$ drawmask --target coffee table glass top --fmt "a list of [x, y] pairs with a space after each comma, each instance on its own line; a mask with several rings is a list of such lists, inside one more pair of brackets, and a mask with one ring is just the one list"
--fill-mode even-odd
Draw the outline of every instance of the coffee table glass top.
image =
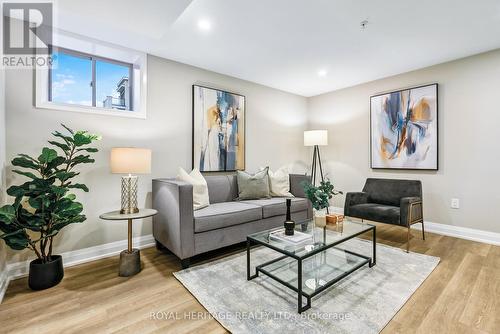
[[[297, 244], [287, 241], [283, 241], [270, 238], [270, 233], [274, 231], [282, 229], [283, 227], [276, 228], [252, 234], [247, 237], [254, 242], [259, 243], [295, 258], [304, 258], [309, 256], [313, 253], [319, 252], [335, 244], [338, 244], [362, 233], [372, 230], [374, 226], [369, 224], [354, 222], [345, 218], [341, 226], [330, 226], [326, 227], [327, 232], [323, 227], [314, 227], [314, 221], [310, 220], [296, 225], [295, 231], [308, 234], [313, 237], [309, 239]], [[304, 231], [302, 226], [308, 226]]]

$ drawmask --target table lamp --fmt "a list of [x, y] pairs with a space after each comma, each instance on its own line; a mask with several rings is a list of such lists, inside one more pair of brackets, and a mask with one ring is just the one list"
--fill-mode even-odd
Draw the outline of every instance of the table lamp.
[[110, 158], [111, 172], [115, 174], [129, 174], [126, 176], [122, 176], [121, 183], [121, 207], [120, 214], [126, 214], [135, 213], [139, 212], [138, 205], [137, 191], [138, 189], [138, 177], [131, 174], [149, 174], [151, 171], [151, 150], [143, 148], [117, 147], [119, 148], [112, 148]]
[[319, 166], [321, 181], [324, 181], [324, 179], [321, 161], [319, 149], [319, 146], [328, 146], [328, 130], [311, 130], [309, 131], [304, 131], [304, 146], [314, 146], [314, 147], [311, 176], [312, 180], [312, 184], [315, 185], [316, 181], [317, 171], [317, 167]]

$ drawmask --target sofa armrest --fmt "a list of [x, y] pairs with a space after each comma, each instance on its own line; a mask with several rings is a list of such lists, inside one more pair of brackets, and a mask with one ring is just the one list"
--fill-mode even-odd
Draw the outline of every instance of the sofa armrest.
[[193, 192], [193, 188], [191, 184], [173, 179], [154, 179], [152, 186], [152, 207], [158, 211], [157, 215], [153, 217], [153, 237], [181, 259], [185, 259], [193, 256], [195, 252], [194, 245], [194, 229]]
[[307, 175], [297, 174], [291, 174], [289, 175], [290, 181], [290, 193], [296, 197], [300, 197], [304, 198], [306, 197], [303, 186], [303, 182], [311, 182], [311, 177]]
[[400, 217], [401, 225], [408, 226], [416, 222], [421, 222], [423, 219], [423, 212], [422, 199], [419, 197], [403, 197], [400, 201]]
[[350, 207], [354, 205], [368, 203], [369, 197], [368, 193], [364, 192], [350, 192], [346, 193], [344, 209], [344, 215], [349, 216], [350, 214]]

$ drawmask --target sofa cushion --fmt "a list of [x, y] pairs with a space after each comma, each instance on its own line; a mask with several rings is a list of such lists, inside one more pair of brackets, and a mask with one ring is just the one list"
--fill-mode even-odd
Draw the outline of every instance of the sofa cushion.
[[[290, 176], [285, 166], [273, 172], [269, 167], [268, 170], [269, 182], [270, 192], [271, 197], [294, 197], [290, 192]], [[265, 168], [260, 167], [260, 170], [264, 170]]]
[[215, 203], [228, 202], [234, 201], [238, 195], [237, 184], [235, 175], [203, 175], [206, 180], [208, 188], [210, 202], [211, 204]]
[[[246, 200], [241, 202], [244, 203], [255, 205], [262, 207], [262, 212], [263, 218], [267, 218], [286, 214], [286, 198], [281, 197], [274, 197], [276, 198], [253, 200]], [[304, 198], [291, 198], [292, 201], [291, 206], [291, 213], [295, 212], [306, 211], [308, 208], [308, 201]]]
[[193, 186], [193, 209], [196, 210], [209, 206], [209, 195], [207, 183], [205, 179], [198, 169], [193, 169], [189, 174], [181, 167], [179, 167], [177, 176], [175, 180], [186, 182]]
[[195, 233], [203, 232], [239, 224], [262, 219], [262, 210], [260, 206], [254, 205], [248, 203], [234, 202], [224, 202], [212, 204], [205, 208], [195, 211], [194, 212], [194, 227]]
[[238, 196], [238, 200], [270, 198], [270, 192], [268, 170], [268, 166], [265, 169], [254, 174], [250, 174], [243, 171], [237, 171]]
[[400, 225], [400, 207], [379, 204], [371, 203], [367, 203], [365, 204], [360, 204], [354, 205], [350, 207], [350, 216], [369, 220], [373, 221]]

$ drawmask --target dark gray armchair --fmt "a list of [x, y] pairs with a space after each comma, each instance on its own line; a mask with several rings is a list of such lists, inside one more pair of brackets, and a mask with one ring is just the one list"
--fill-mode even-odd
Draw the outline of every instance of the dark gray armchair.
[[359, 218], [389, 224], [402, 226], [407, 228], [407, 253], [409, 250], [410, 228], [411, 224], [422, 223], [422, 236], [425, 241], [424, 223], [423, 218], [422, 189], [421, 181], [417, 180], [404, 180], [386, 179], [368, 178], [362, 192], [351, 192], [346, 194], [344, 213], [347, 216]]

